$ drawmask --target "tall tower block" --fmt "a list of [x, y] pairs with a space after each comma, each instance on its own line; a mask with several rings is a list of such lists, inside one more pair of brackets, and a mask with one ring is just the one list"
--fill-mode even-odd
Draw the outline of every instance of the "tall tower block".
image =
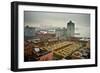
[[75, 31], [75, 24], [71, 21], [70, 20], [67, 24], [67, 37], [70, 37], [68, 38], [73, 37], [74, 37]]

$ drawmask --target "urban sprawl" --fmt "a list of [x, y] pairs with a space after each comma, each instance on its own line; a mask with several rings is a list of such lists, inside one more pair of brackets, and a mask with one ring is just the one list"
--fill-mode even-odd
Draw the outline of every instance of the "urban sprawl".
[[90, 57], [90, 38], [86, 37], [75, 37], [75, 24], [71, 21], [69, 21], [66, 26], [67, 26], [67, 28], [63, 28], [47, 29], [42, 29], [34, 27], [26, 26], [24, 28], [24, 60], [25, 62], [32, 61], [42, 61], [57, 60], [67, 60], [82, 59], [89, 59]]

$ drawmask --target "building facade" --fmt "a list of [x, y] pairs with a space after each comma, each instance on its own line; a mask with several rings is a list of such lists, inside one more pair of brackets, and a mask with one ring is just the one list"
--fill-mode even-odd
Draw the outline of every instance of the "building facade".
[[65, 28], [59, 28], [57, 29], [56, 30], [56, 38], [58, 38], [60, 40], [66, 39], [66, 37], [67, 29]]
[[35, 37], [35, 32], [36, 32], [34, 27], [25, 26], [24, 29], [24, 36], [26, 40], [29, 39], [31, 39]]
[[67, 37], [74, 37], [75, 31], [75, 24], [71, 21], [70, 20], [67, 24]]

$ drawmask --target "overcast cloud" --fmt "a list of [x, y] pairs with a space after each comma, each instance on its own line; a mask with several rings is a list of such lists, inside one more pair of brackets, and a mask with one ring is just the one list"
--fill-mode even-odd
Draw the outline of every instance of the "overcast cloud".
[[34, 27], [41, 27], [45, 29], [54, 27], [58, 28], [57, 27], [63, 28], [63, 27], [67, 28], [67, 24], [71, 19], [74, 24], [75, 22], [75, 31], [76, 33], [80, 33], [81, 34], [77, 36], [84, 37], [89, 37], [90, 35], [90, 14], [80, 14], [76, 13], [78, 14], [74, 13], [76, 14], [68, 13], [61, 13], [47, 12], [40, 12], [28, 11], [24, 11], [24, 22], [25, 26], [28, 25]]

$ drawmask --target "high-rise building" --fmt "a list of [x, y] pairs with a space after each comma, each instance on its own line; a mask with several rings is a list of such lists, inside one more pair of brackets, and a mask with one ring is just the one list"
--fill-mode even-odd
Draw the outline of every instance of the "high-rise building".
[[67, 37], [70, 37], [68, 38], [73, 37], [74, 37], [75, 31], [75, 24], [71, 21], [70, 20], [67, 24]]
[[24, 32], [25, 40], [34, 38], [35, 36], [35, 31], [36, 33], [35, 28], [36, 27], [32, 27], [26, 26], [24, 28]]

